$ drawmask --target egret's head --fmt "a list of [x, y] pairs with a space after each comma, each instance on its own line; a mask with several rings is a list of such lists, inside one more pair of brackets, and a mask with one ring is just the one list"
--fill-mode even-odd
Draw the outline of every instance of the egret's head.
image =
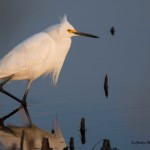
[[95, 38], [99, 38], [99, 37], [94, 35], [82, 32], [78, 32], [67, 20], [67, 18], [65, 15], [61, 21], [60, 28], [59, 30], [61, 31], [59, 31], [62, 36], [65, 37], [81, 36], [85, 36]]

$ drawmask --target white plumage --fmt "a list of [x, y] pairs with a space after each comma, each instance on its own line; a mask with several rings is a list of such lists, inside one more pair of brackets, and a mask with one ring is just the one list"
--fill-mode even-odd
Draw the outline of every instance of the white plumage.
[[13, 74], [15, 76], [11, 79], [14, 80], [28, 80], [32, 81], [44, 74], [51, 74], [54, 82], [56, 84], [58, 80], [59, 74], [60, 72], [66, 56], [69, 50], [71, 43], [71, 39], [69, 33], [64, 34], [63, 31], [67, 32], [67, 29], [74, 29], [69, 23], [66, 18], [67, 17], [64, 17], [62, 22], [58, 25], [53, 26], [47, 29], [46, 30], [36, 34], [27, 39], [18, 45], [3, 58], [0, 62], [0, 77], [1, 79], [9, 76]]

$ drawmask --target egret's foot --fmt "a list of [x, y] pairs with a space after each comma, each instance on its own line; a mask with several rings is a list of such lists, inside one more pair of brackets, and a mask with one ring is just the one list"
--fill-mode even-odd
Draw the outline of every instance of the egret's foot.
[[28, 110], [27, 107], [24, 107], [24, 110], [27, 116], [29, 123], [28, 127], [32, 127], [32, 121]]
[[31, 127], [32, 127], [32, 121], [27, 107], [28, 105], [26, 101], [27, 100], [23, 98], [22, 101], [22, 106], [27, 116], [29, 123], [30, 124], [26, 126]]
[[21, 103], [24, 108], [27, 108], [28, 105], [26, 101], [24, 100], [22, 100]]
[[0, 126], [4, 126], [4, 121], [1, 117], [0, 120]]
[[4, 85], [0, 84], [0, 92], [4, 91], [3, 90], [3, 86]]

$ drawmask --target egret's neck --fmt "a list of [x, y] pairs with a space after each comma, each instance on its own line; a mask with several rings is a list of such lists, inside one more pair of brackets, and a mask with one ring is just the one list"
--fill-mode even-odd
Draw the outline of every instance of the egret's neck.
[[49, 27], [43, 31], [45, 32], [52, 38], [55, 40], [59, 40], [60, 38], [58, 30], [59, 32], [59, 25], [55, 25], [50, 27]]

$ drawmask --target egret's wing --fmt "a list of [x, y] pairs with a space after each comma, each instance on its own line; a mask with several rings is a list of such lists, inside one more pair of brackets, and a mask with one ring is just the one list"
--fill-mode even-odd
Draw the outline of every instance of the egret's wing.
[[50, 37], [47, 33], [43, 32], [36, 34], [33, 36], [24, 41], [17, 46], [4, 57], [0, 62], [0, 78], [5, 78], [3, 77], [7, 76], [21, 72], [29, 70], [32, 68], [39, 69], [35, 67], [39, 65], [40, 68], [40, 64], [47, 60], [47, 58], [53, 50], [54, 46], [53, 40]]

